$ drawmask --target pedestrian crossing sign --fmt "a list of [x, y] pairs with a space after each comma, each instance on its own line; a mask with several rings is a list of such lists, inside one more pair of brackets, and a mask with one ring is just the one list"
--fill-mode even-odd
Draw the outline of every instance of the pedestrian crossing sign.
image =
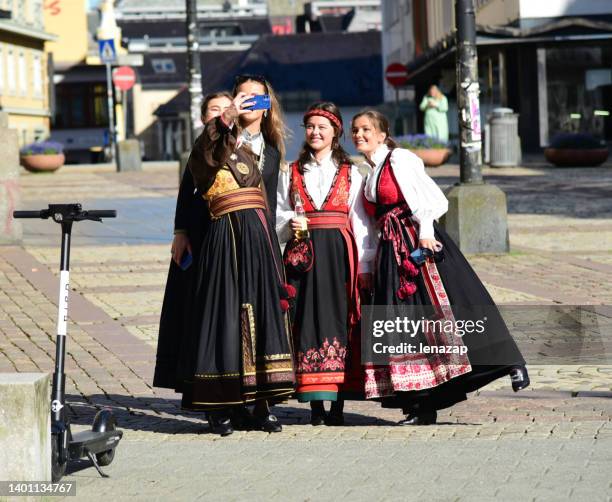
[[107, 39], [103, 40], [98, 40], [100, 60], [104, 63], [112, 63], [116, 61], [116, 53], [113, 39]]

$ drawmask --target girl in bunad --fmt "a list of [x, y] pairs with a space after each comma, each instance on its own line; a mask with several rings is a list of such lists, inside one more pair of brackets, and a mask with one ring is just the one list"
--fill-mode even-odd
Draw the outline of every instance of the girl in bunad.
[[[191, 255], [192, 262], [198, 262], [203, 232], [210, 221], [207, 203], [196, 190], [191, 172], [186, 168], [180, 183], [177, 199], [174, 224], [174, 236], [171, 248], [172, 258], [169, 269], [160, 319], [156, 361], [153, 386], [178, 390], [182, 382], [178, 371], [180, 366], [177, 356], [183, 337], [187, 336], [190, 328], [189, 321], [194, 296], [193, 291], [195, 280], [195, 266], [189, 265], [184, 260], [187, 255]], [[204, 97], [201, 109], [201, 118], [203, 125], [218, 116], [232, 104], [233, 96], [227, 91], [208, 94]]]
[[[295, 218], [295, 211], [301, 206], [304, 210], [314, 259], [310, 270], [296, 272], [293, 266], [303, 258], [299, 251], [288, 252], [294, 240], [287, 245], [284, 261], [287, 268], [288, 282], [296, 291], [292, 320], [296, 360], [297, 398], [300, 402], [310, 402], [312, 425], [342, 425], [344, 398], [356, 393], [363, 398], [363, 374], [360, 362], [358, 323], [360, 315], [358, 292], [360, 288], [369, 290], [371, 286], [370, 264], [374, 257], [376, 246], [370, 242], [371, 220], [364, 209], [362, 196], [364, 180], [340, 144], [339, 139], [343, 131], [343, 124], [340, 112], [333, 103], [324, 102], [312, 105], [304, 115], [305, 142], [297, 161], [291, 164], [286, 172], [281, 171], [278, 190], [277, 231], [282, 242], [291, 239], [294, 233], [303, 230], [301, 218]], [[323, 401], [332, 401], [329, 415], [324, 410]]]
[[[388, 120], [377, 111], [369, 110], [357, 114], [352, 121], [352, 138], [357, 150], [363, 154], [374, 170], [367, 181], [364, 191], [367, 209], [375, 214], [380, 237], [374, 276], [374, 305], [387, 305], [387, 310], [402, 312], [396, 306], [414, 306], [414, 312], [434, 309], [439, 320], [455, 322], [461, 314], [469, 314], [471, 308], [485, 308], [486, 333], [460, 337], [459, 332], [429, 331], [422, 333], [420, 339], [425, 345], [455, 347], [447, 353], [438, 353], [429, 349], [401, 356], [386, 355], [386, 361], [377, 360], [375, 364], [366, 364], [366, 397], [382, 401], [383, 407], [401, 408], [406, 416], [400, 425], [418, 425], [435, 423], [438, 411], [465, 399], [467, 394], [502, 376], [510, 375], [514, 391], [525, 388], [529, 383], [525, 362], [489, 294], [465, 258], [448, 235], [435, 221], [447, 211], [448, 203], [443, 193], [425, 171], [422, 161], [408, 150], [398, 148], [390, 137]], [[430, 256], [422, 266], [412, 253], [420, 248]], [[469, 356], [477, 356], [472, 365]]]
[[[254, 402], [254, 414], [258, 428], [270, 432], [278, 432], [283, 428], [269, 410], [268, 400], [278, 401], [293, 393], [295, 380], [289, 328], [286, 313], [287, 297], [280, 253], [265, 188], [266, 178], [276, 187], [279, 162], [283, 152], [283, 124], [278, 103], [271, 87], [261, 76], [244, 76], [237, 78], [232, 105], [219, 117], [206, 124], [204, 131], [194, 146], [188, 165], [198, 190], [208, 202], [211, 219], [204, 233], [198, 273], [194, 310], [198, 310], [192, 335], [180, 350], [185, 361], [182, 404], [184, 408], [207, 411], [212, 430], [222, 435], [232, 434], [232, 412]], [[271, 106], [269, 110], [249, 110], [253, 95], [270, 95]]]

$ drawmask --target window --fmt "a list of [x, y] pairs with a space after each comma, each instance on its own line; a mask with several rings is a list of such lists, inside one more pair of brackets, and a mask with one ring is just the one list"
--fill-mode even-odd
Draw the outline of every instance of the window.
[[4, 51], [3, 44], [0, 44], [0, 95], [2, 94], [4, 87], [4, 76], [5, 70]]
[[43, 14], [42, 16], [43, 9], [42, 0], [29, 0], [30, 22], [34, 25], [42, 29], [44, 27]]
[[106, 86], [101, 84], [59, 84], [56, 88], [56, 112], [54, 126], [60, 128], [73, 128], [104, 127], [108, 127], [108, 112], [106, 96]]
[[25, 0], [17, 0], [17, 9], [15, 15], [16, 20], [19, 22], [23, 23], [25, 20]]
[[7, 54], [6, 66], [7, 70], [7, 83], [9, 91], [9, 94], [14, 95], [16, 91], [16, 80], [15, 69], [14, 50], [9, 47]]
[[156, 74], [157, 73], [176, 73], [176, 69], [175, 64], [173, 60], [168, 58], [162, 59], [151, 59], [151, 63]]
[[42, 80], [43, 76], [42, 74], [41, 55], [35, 54], [33, 57], [33, 74], [32, 78], [33, 88], [33, 92], [35, 97], [42, 97]]
[[25, 55], [23, 52], [19, 52], [19, 66], [18, 70], [19, 76], [18, 75], [19, 81], [19, 91], [22, 96], [25, 96], [27, 93], [27, 73]]

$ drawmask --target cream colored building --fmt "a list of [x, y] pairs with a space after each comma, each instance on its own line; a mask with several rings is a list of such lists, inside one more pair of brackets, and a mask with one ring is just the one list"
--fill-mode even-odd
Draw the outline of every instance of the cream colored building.
[[44, 45], [56, 38], [46, 31], [43, 18], [43, 0], [0, 0], [0, 109], [9, 115], [9, 127], [18, 130], [20, 145], [48, 137], [50, 125], [50, 109], [48, 71], [48, 60]]

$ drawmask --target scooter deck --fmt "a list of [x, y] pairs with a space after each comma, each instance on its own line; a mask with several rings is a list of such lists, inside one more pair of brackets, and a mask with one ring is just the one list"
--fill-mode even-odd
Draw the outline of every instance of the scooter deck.
[[85, 456], [87, 451], [95, 454], [104, 452], [112, 449], [116, 447], [122, 437], [123, 432], [120, 430], [114, 430], [101, 432], [86, 430], [74, 434], [69, 446], [71, 458], [81, 458]]

